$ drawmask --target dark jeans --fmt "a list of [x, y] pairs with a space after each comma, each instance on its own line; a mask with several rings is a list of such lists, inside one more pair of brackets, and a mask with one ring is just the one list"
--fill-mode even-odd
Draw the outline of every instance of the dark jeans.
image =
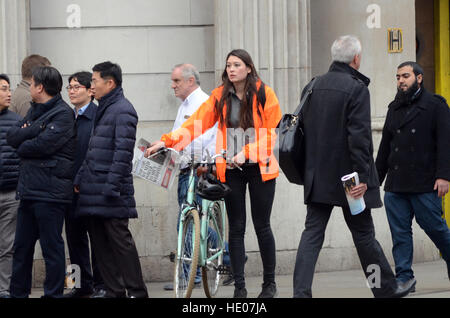
[[[372, 281], [373, 266], [379, 267], [379, 284], [374, 284], [371, 290], [375, 297], [389, 297], [395, 292], [397, 285], [394, 274], [389, 264], [379, 243], [375, 238], [375, 231], [370, 209], [368, 209], [357, 215], [351, 215], [349, 208], [343, 208], [344, 219], [351, 232], [354, 243], [365, 275], [368, 280]], [[324, 240], [324, 235], [333, 207], [332, 205], [312, 203], [307, 206], [307, 214], [305, 224], [305, 228], [302, 234], [297, 254], [294, 275], [294, 298], [312, 297], [312, 290], [311, 290], [316, 263]]]
[[268, 283], [275, 282], [275, 275], [276, 255], [275, 242], [270, 223], [270, 219], [276, 184], [275, 178], [263, 183], [258, 164], [253, 165], [243, 166], [243, 171], [236, 169], [231, 169], [226, 171], [226, 183], [231, 187], [232, 191], [225, 199], [229, 225], [229, 244], [231, 265], [235, 281], [235, 288], [241, 288], [245, 286], [244, 270], [245, 264], [245, 250], [244, 239], [246, 227], [246, 204], [245, 202], [247, 183], [249, 188], [252, 219], [257, 238], [263, 265], [263, 275], [264, 283]]
[[[88, 217], [83, 217], [75, 218], [74, 211], [75, 206], [71, 205], [66, 213], [65, 222], [66, 237], [71, 264], [77, 264], [80, 268], [80, 276], [81, 274], [80, 289], [86, 291], [90, 291], [93, 289], [104, 289], [105, 287], [99, 271], [94, 251], [92, 249], [90, 257], [89, 239], [88, 237], [89, 230], [89, 221]], [[92, 259], [92, 270], [91, 267], [91, 257]], [[93, 237], [90, 232], [89, 237]]]
[[17, 220], [17, 225], [14, 245], [13, 266], [11, 281], [10, 292], [12, 297], [23, 298], [28, 297], [31, 291], [33, 259], [36, 241], [39, 239], [45, 263], [46, 275], [44, 283], [44, 296], [51, 297], [61, 297], [64, 289], [65, 265], [64, 242], [62, 236], [62, 231], [65, 212], [67, 208], [66, 204], [22, 200], [19, 206]]
[[104, 281], [108, 297], [118, 297], [133, 296], [137, 298], [143, 298], [148, 297], [146, 285], [143, 280], [142, 272], [139, 258], [135, 244], [131, 233], [128, 228], [129, 219], [115, 219], [93, 218], [90, 218], [91, 234], [92, 232], [91, 244], [95, 254], [99, 270]]
[[412, 220], [415, 216], [417, 222], [441, 252], [444, 259], [449, 267], [450, 262], [450, 231], [445, 221], [442, 217], [442, 200], [438, 197], [436, 192], [416, 194], [410, 193], [398, 193], [386, 192], [384, 200], [393, 243], [393, 253], [395, 264], [396, 276], [399, 281], [406, 281], [415, 277], [412, 269], [413, 253]]

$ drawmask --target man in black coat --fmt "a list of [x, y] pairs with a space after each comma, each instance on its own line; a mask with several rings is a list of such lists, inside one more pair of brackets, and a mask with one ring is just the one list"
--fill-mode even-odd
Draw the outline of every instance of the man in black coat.
[[77, 216], [89, 216], [92, 236], [91, 241], [101, 275], [104, 281], [107, 293], [105, 297], [130, 297], [141, 298], [148, 297], [147, 291], [143, 278], [138, 253], [132, 235], [128, 228], [129, 218], [136, 218], [137, 214], [134, 193], [133, 178], [131, 173], [138, 116], [132, 104], [124, 97], [122, 87], [122, 73], [119, 65], [107, 62], [94, 65], [92, 79], [92, 91], [99, 104], [94, 122], [94, 128], [85, 160], [74, 182], [75, 186], [75, 191], [79, 191], [78, 207], [76, 212]]
[[419, 64], [412, 62], [404, 62], [397, 69], [397, 87], [398, 91], [394, 101], [390, 103], [383, 131], [382, 138], [376, 161], [376, 165], [381, 183], [386, 177], [384, 201], [393, 242], [393, 253], [397, 280], [401, 283], [415, 282], [412, 266], [413, 256], [412, 221], [414, 217], [420, 226], [440, 250], [447, 265], [448, 273], [450, 278], [450, 231], [442, 216], [442, 197], [449, 191], [450, 169], [450, 110], [444, 98], [430, 93], [423, 88], [423, 71]]
[[[294, 275], [294, 297], [312, 297], [311, 289], [316, 262], [323, 243], [325, 230], [334, 205], [342, 207], [345, 221], [351, 232], [363, 270], [370, 284], [371, 290], [375, 297], [400, 297], [406, 295], [410, 288], [398, 289], [394, 275], [380, 245], [375, 238], [375, 232], [370, 209], [382, 206], [379, 190], [379, 183], [372, 155], [373, 151], [370, 116], [370, 100], [368, 88], [369, 79], [357, 71], [361, 61], [361, 43], [355, 36], [344, 36], [337, 39], [332, 46], [332, 56], [333, 62], [328, 72], [316, 80], [308, 103], [303, 107], [301, 115], [304, 121], [305, 145], [304, 198], [307, 209], [305, 226], [298, 249]], [[355, 198], [365, 197], [366, 209], [357, 215], [351, 215], [340, 177], [356, 171], [359, 175], [360, 184], [352, 188], [351, 195]], [[303, 93], [310, 87], [308, 84]]]
[[44, 297], [61, 297], [64, 289], [65, 265], [64, 242], [62, 238], [62, 231], [65, 211], [72, 200], [73, 192], [73, 167], [76, 139], [76, 133], [74, 127], [74, 111], [61, 99], [62, 78], [59, 72], [53, 67], [37, 67], [33, 71], [30, 90], [33, 101], [25, 118], [9, 130], [7, 136], [8, 143], [16, 149], [21, 160], [19, 178], [17, 190], [17, 196], [21, 200], [18, 211], [16, 235], [14, 244], [13, 267], [10, 290], [12, 297], [27, 297], [30, 293], [34, 250], [36, 241], [39, 239], [46, 267], [46, 276], [44, 284]]
[[[90, 296], [95, 298], [105, 294], [104, 284], [99, 271], [95, 257], [95, 253], [91, 251], [92, 259], [92, 270], [91, 263], [88, 233], [90, 229], [88, 225], [89, 221], [87, 217], [76, 217], [75, 212], [78, 199], [78, 194], [74, 194], [73, 202], [70, 206], [66, 214], [65, 221], [65, 225], [67, 244], [69, 252], [71, 264], [79, 266], [81, 278], [75, 285], [71, 292], [65, 295], [66, 298], [77, 298]], [[93, 94], [91, 88], [92, 73], [88, 72], [78, 72], [70, 76], [68, 80], [69, 84], [66, 88], [71, 102], [75, 106], [74, 110], [76, 118], [77, 141], [74, 168], [74, 177], [79, 170], [85, 158], [87, 152], [97, 108], [97, 105], [93, 101]]]
[[10, 81], [8, 76], [4, 74], [0, 74], [0, 298], [10, 298], [9, 290], [12, 267], [13, 250], [13, 246], [16, 228], [17, 212], [19, 202], [16, 198], [16, 190], [19, 172], [19, 158], [14, 148], [8, 145], [6, 136], [9, 129], [21, 119], [21, 116], [9, 110], [11, 99]]

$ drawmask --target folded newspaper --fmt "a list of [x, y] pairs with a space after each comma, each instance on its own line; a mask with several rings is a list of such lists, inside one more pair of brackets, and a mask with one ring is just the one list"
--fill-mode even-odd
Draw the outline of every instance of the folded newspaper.
[[135, 176], [167, 189], [171, 188], [179, 168], [179, 154], [172, 150], [168, 149], [168, 151], [154, 155], [148, 158], [143, 157], [146, 150], [150, 145], [150, 143], [141, 137], [138, 142], [134, 151], [132, 174]]
[[365, 210], [366, 207], [365, 202], [363, 197], [362, 197], [358, 199], [353, 198], [350, 194], [352, 188], [357, 185], [359, 184], [359, 177], [357, 172], [353, 172], [353, 173], [346, 175], [341, 178], [349, 206], [352, 215], [355, 215], [360, 213]]

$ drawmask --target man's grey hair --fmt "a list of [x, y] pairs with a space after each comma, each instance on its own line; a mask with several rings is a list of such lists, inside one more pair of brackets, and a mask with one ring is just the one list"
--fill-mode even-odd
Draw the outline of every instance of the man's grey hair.
[[174, 66], [173, 70], [178, 69], [176, 68], [181, 68], [183, 78], [187, 81], [190, 77], [194, 77], [195, 81], [198, 86], [200, 86], [200, 75], [196, 68], [191, 64], [178, 64]]
[[331, 48], [332, 60], [338, 62], [349, 64], [351, 63], [355, 55], [360, 55], [362, 50], [361, 43], [359, 39], [355, 36], [351, 35], [344, 35], [335, 40]]

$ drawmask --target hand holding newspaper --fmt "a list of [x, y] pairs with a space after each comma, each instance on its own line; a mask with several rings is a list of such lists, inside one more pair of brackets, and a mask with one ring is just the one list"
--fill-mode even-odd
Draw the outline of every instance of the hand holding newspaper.
[[180, 165], [179, 158], [179, 154], [175, 151], [168, 149], [166, 152], [158, 153], [146, 159], [144, 156], [146, 149], [150, 146], [150, 142], [142, 138], [137, 143], [134, 153], [132, 174], [147, 181], [167, 189], [171, 188]]
[[360, 213], [365, 210], [366, 207], [365, 202], [363, 197], [356, 199], [350, 195], [351, 189], [355, 186], [359, 184], [359, 177], [357, 172], [353, 172], [353, 173], [346, 175], [341, 178], [345, 191], [346, 196], [350, 210], [352, 215], [356, 215]]

